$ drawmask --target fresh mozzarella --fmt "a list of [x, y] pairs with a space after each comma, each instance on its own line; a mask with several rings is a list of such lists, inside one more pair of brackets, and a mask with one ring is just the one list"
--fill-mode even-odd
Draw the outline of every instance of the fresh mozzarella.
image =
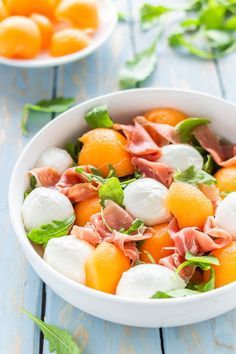
[[177, 169], [181, 171], [185, 170], [191, 166], [193, 166], [198, 170], [202, 169], [203, 165], [203, 159], [201, 155], [196, 149], [189, 145], [181, 144], [171, 144], [173, 145], [168, 145], [164, 146], [161, 150], [162, 151], [162, 155], [158, 162], [161, 162], [175, 169]]
[[56, 190], [51, 189], [43, 187], [40, 187], [35, 189], [28, 195], [24, 201], [22, 208], [22, 214], [25, 227], [27, 231], [28, 231], [34, 228], [37, 228], [44, 224], [47, 224], [54, 220], [58, 220], [61, 221], [66, 219], [73, 215], [74, 211], [72, 204], [66, 196]]
[[216, 211], [215, 218], [217, 226], [223, 229], [228, 232], [232, 235], [235, 240], [236, 238], [236, 192], [231, 192], [233, 193], [228, 194], [219, 205]]
[[185, 288], [186, 285], [183, 279], [173, 271], [163, 266], [155, 264], [142, 264], [129, 269], [128, 271], [124, 272], [119, 282], [116, 290], [116, 294], [120, 296], [134, 298], [138, 298], [142, 299], [149, 298], [154, 295], [158, 291], [166, 291]]
[[131, 183], [125, 188], [124, 193], [124, 205], [127, 211], [135, 218], [141, 219], [147, 226], [151, 226], [165, 222], [170, 219], [170, 214], [166, 207], [166, 200], [168, 189], [164, 185], [153, 179], [149, 178], [143, 178], [135, 181]]
[[71, 279], [83, 284], [85, 283], [85, 262], [88, 257], [94, 249], [94, 247], [86, 241], [80, 240], [75, 236], [64, 236], [57, 238], [52, 238], [47, 244], [44, 254], [44, 259], [48, 264], [61, 273]]
[[65, 172], [64, 171], [73, 165], [73, 161], [71, 157], [67, 151], [63, 149], [55, 147], [50, 147], [44, 151], [40, 154], [36, 163], [35, 167], [51, 167], [55, 168], [59, 173]]

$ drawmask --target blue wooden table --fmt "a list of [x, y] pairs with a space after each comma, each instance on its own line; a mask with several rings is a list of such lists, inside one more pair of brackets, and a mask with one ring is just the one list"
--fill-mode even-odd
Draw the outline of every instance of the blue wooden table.
[[[48, 347], [43, 341], [37, 328], [18, 309], [23, 307], [52, 323], [68, 329], [83, 349], [83, 354], [231, 354], [236, 353], [236, 310], [217, 318], [198, 324], [176, 328], [150, 329], [135, 328], [117, 325], [90, 316], [74, 308], [57, 296], [47, 287], [42, 282], [28, 264], [16, 239], [9, 217], [7, 201], [9, 178], [17, 158], [24, 146], [41, 126], [51, 119], [50, 114], [42, 119], [36, 114], [30, 128], [29, 137], [22, 137], [19, 127], [20, 114], [23, 106], [26, 102], [34, 103], [40, 99], [58, 96], [75, 96], [78, 102], [103, 94], [118, 90], [117, 78], [119, 69], [126, 58], [148, 45], [154, 33], [142, 34], [136, 21], [132, 24], [128, 23], [120, 23], [109, 41], [93, 55], [79, 62], [57, 68], [35, 69], [17, 69], [0, 66], [0, 224], [1, 230], [0, 241], [0, 354], [49, 354]], [[158, 49], [158, 64], [155, 74], [143, 86], [164, 86], [198, 90], [227, 98], [236, 102], [236, 54], [218, 61], [203, 61], [189, 56], [182, 56], [173, 51], [163, 42]], [[136, 18], [141, 1], [137, 0], [119, 0], [119, 9]]]

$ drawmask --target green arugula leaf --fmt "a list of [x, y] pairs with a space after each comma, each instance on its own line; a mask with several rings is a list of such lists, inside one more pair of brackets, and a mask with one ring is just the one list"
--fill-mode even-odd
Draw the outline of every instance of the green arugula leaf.
[[205, 163], [204, 163], [203, 167], [203, 171], [204, 171], [209, 174], [212, 174], [214, 170], [215, 166], [215, 163], [211, 155], [209, 154], [207, 154]]
[[141, 83], [145, 80], [151, 75], [155, 68], [157, 60], [156, 52], [157, 44], [157, 39], [155, 39], [153, 43], [146, 49], [136, 55], [135, 55], [133, 59], [127, 61], [120, 71], [119, 79], [120, 87], [123, 89], [127, 89], [136, 87], [140, 83]]
[[36, 188], [37, 182], [36, 178], [32, 175], [30, 177], [30, 185], [28, 189], [24, 192], [24, 199]]
[[87, 177], [90, 182], [93, 181], [97, 182], [98, 183], [105, 183], [107, 179], [102, 177], [100, 171], [99, 171], [95, 168], [93, 166], [89, 166], [91, 171], [95, 173], [89, 173], [85, 172], [84, 168], [82, 167], [78, 167], [75, 169], [78, 173], [82, 174]]
[[28, 104], [30, 103], [24, 105], [21, 120], [21, 130], [22, 134], [27, 135], [28, 131], [27, 130], [27, 122], [30, 117], [30, 113], [31, 111], [35, 111], [45, 113], [61, 113], [65, 111], [70, 107], [72, 106], [76, 99], [72, 98], [70, 98], [58, 97], [53, 99], [47, 100], [42, 100], [38, 102], [35, 104]]
[[194, 287], [197, 290], [201, 292], [204, 292], [209, 291], [214, 289], [215, 285], [215, 271], [211, 266], [210, 273], [210, 278], [207, 282], [199, 284], [195, 284]]
[[204, 25], [207, 29], [215, 29], [220, 28], [223, 23], [225, 15], [226, 10], [225, 6], [218, 4], [209, 4], [209, 6], [205, 7], [204, 8], [200, 15], [199, 20], [203, 26]]
[[187, 18], [181, 22], [181, 25], [183, 28], [187, 28], [188, 30], [195, 29], [197, 28], [195, 27], [198, 27], [200, 23], [199, 20], [200, 19], [191, 18]]
[[105, 201], [108, 200], [113, 200], [113, 201], [121, 206], [123, 205], [123, 201], [124, 195], [122, 187], [118, 178], [116, 177], [112, 177], [108, 179], [107, 180], [99, 189], [99, 196], [101, 200], [101, 203], [104, 208], [105, 204]]
[[228, 32], [220, 30], [208, 30], [204, 32], [206, 36], [212, 49], [218, 51], [224, 51], [230, 47], [234, 43], [234, 39], [232, 37]]
[[128, 228], [130, 229], [124, 230], [125, 229], [118, 230], [121, 232], [125, 234], [128, 234], [129, 235], [138, 230], [142, 227], [144, 226], [144, 222], [143, 221], [139, 219], [135, 219], [132, 223], [130, 227]]
[[141, 26], [143, 30], [147, 30], [151, 28], [152, 26], [156, 24], [160, 17], [161, 16], [171, 11], [172, 11], [172, 9], [164, 6], [159, 5], [155, 6], [147, 3], [144, 3], [140, 9], [140, 18]]
[[218, 265], [220, 264], [218, 259], [216, 257], [212, 256], [195, 256], [190, 253], [191, 252], [186, 252], [185, 259], [192, 262], [200, 263], [205, 264]]
[[179, 289], [167, 291], [166, 292], [158, 291], [150, 298], [152, 299], [169, 298], [176, 298], [190, 296], [200, 294], [200, 292], [193, 290], [189, 289], [185, 288], [187, 289]]
[[189, 118], [182, 121], [176, 125], [176, 131], [179, 135], [182, 143], [186, 143], [190, 140], [193, 129], [197, 127], [198, 126], [205, 124], [209, 124], [210, 122], [210, 120], [203, 118]]
[[102, 105], [94, 108], [85, 114], [85, 119], [88, 124], [92, 129], [99, 128], [111, 128], [113, 125], [114, 124], [110, 116], [106, 105]]
[[78, 347], [76, 343], [72, 338], [71, 334], [67, 331], [59, 328], [53, 325], [50, 325], [41, 320], [26, 310], [22, 308], [21, 307], [21, 311], [29, 317], [40, 329], [43, 333], [44, 337], [49, 343], [49, 349], [50, 353], [61, 354], [82, 354], [82, 350]]
[[78, 141], [74, 143], [72, 142], [68, 142], [65, 146], [65, 148], [67, 151], [71, 156], [74, 162], [77, 163], [78, 161], [78, 156], [81, 149], [82, 144]]
[[216, 179], [213, 176], [202, 170], [195, 170], [195, 168], [194, 166], [190, 166], [190, 167], [183, 171], [177, 171], [174, 175], [174, 180], [177, 181], [188, 183], [196, 186], [204, 184], [206, 185], [210, 185], [216, 183]]
[[234, 15], [230, 17], [224, 22], [223, 27], [223, 29], [230, 31], [235, 31], [236, 29], [236, 16]]
[[44, 244], [48, 242], [51, 238], [61, 237], [66, 235], [73, 224], [75, 219], [75, 218], [74, 214], [72, 216], [62, 221], [55, 220], [48, 224], [44, 225], [43, 225], [38, 228], [33, 229], [27, 233], [27, 237], [32, 241], [37, 244]]

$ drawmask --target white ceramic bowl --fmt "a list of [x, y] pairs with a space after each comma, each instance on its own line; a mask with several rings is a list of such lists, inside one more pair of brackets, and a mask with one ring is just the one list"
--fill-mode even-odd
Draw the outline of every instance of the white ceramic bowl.
[[59, 57], [53, 57], [48, 54], [40, 54], [37, 58], [25, 60], [21, 59], [11, 59], [0, 56], [0, 64], [3, 64], [16, 67], [24, 67], [28, 68], [37, 67], [45, 67], [56, 66], [79, 60], [87, 56], [93, 52], [105, 42], [109, 38], [113, 31], [116, 25], [117, 21], [117, 12], [112, 0], [97, 0], [99, 8], [100, 24], [99, 28], [96, 32], [92, 37], [91, 44], [86, 48], [77, 52], [65, 56]]
[[100, 104], [107, 104], [111, 115], [116, 122], [127, 123], [131, 118], [149, 109], [159, 106], [168, 106], [182, 110], [190, 116], [209, 118], [212, 122], [214, 131], [234, 142], [236, 138], [236, 105], [218, 98], [195, 92], [170, 89], [154, 89], [141, 89], [119, 92], [92, 99], [77, 106], [64, 113], [44, 127], [31, 141], [23, 151], [14, 169], [10, 184], [9, 201], [11, 218], [18, 238], [26, 256], [34, 269], [47, 285], [53, 289], [61, 297], [76, 307], [88, 313], [107, 320], [128, 325], [148, 327], [159, 327], [184, 325], [208, 319], [228, 311], [236, 306], [236, 282], [209, 292], [184, 298], [151, 300], [129, 299], [103, 293], [81, 285], [63, 276], [48, 265], [38, 254], [27, 239], [21, 216], [21, 208], [23, 200], [23, 193], [28, 183], [26, 175], [27, 171], [33, 167], [38, 156], [41, 152], [50, 146], [63, 146], [69, 140], [79, 136], [88, 129], [83, 118], [85, 113], [92, 108]]

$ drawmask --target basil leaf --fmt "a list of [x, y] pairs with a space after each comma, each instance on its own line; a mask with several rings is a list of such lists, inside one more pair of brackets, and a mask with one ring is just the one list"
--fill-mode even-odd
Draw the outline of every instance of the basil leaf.
[[24, 199], [36, 188], [37, 182], [36, 178], [32, 175], [30, 177], [30, 185], [28, 189], [24, 192]]
[[203, 167], [203, 171], [204, 171], [209, 174], [211, 174], [213, 172], [215, 167], [215, 163], [211, 155], [209, 154], [207, 154], [205, 163], [204, 163]]
[[174, 175], [174, 180], [177, 181], [188, 183], [192, 185], [193, 185], [197, 186], [202, 184], [209, 185], [216, 183], [216, 179], [211, 175], [202, 170], [195, 170], [195, 168], [194, 166], [190, 166], [190, 167], [183, 171], [177, 171]]
[[191, 252], [186, 252], [185, 259], [189, 261], [194, 262], [205, 264], [209, 264], [218, 265], [220, 264], [218, 259], [216, 257], [212, 256], [195, 256], [190, 253]]
[[22, 116], [20, 126], [21, 124], [21, 130], [22, 134], [26, 135], [28, 133], [27, 128], [27, 122], [30, 117], [30, 113], [31, 111], [35, 111], [45, 113], [61, 113], [65, 111], [70, 107], [72, 106], [76, 99], [72, 98], [70, 98], [58, 97], [53, 99], [47, 100], [42, 100], [38, 102], [35, 104], [26, 104], [23, 108]]
[[150, 29], [153, 25], [157, 23], [158, 20], [162, 15], [167, 13], [171, 11], [172, 9], [169, 8], [164, 6], [159, 5], [155, 6], [147, 3], [144, 3], [140, 9], [140, 20], [142, 29], [145, 30]]
[[190, 296], [200, 294], [200, 292], [193, 290], [189, 289], [185, 288], [187, 289], [177, 289], [164, 292], [160, 291], [158, 291], [151, 297], [152, 299], [169, 298], [174, 298]]
[[92, 129], [99, 128], [111, 128], [113, 125], [114, 124], [110, 116], [106, 105], [102, 105], [94, 108], [85, 114], [85, 119], [88, 124]]
[[194, 129], [198, 126], [205, 124], [209, 124], [211, 122], [207, 119], [203, 118], [189, 118], [182, 121], [176, 125], [176, 131], [179, 135], [182, 143], [186, 143], [190, 140], [193, 129]]
[[123, 205], [123, 201], [124, 195], [122, 187], [118, 178], [116, 177], [110, 177], [99, 189], [99, 196], [101, 200], [101, 203], [104, 208], [105, 204], [105, 201], [108, 200], [113, 200], [113, 201], [121, 206]]
[[79, 152], [81, 149], [81, 144], [78, 140], [76, 143], [70, 142], [68, 142], [65, 146], [65, 148], [72, 158], [75, 163], [79, 162], [78, 161], [78, 158]]
[[133, 59], [127, 61], [120, 71], [119, 79], [120, 87], [123, 89], [135, 88], [139, 83], [141, 83], [151, 75], [155, 68], [157, 60], [156, 52], [157, 44], [157, 40], [153, 40], [155, 41], [146, 49], [136, 55], [135, 55]]
[[204, 292], [212, 290], [215, 288], [215, 271], [211, 266], [210, 273], [210, 279], [205, 283], [194, 285], [194, 288], [199, 291], [202, 292]]
[[33, 229], [27, 233], [27, 237], [32, 241], [37, 244], [44, 244], [48, 242], [51, 238], [54, 238], [64, 236], [67, 234], [75, 219], [75, 218], [74, 214], [72, 216], [62, 221], [54, 220], [51, 223], [43, 225], [38, 228]]
[[59, 328], [53, 325], [50, 325], [41, 320], [26, 310], [22, 308], [21, 307], [21, 311], [29, 317], [40, 329], [43, 332], [44, 338], [48, 341], [49, 345], [49, 351], [50, 353], [61, 354], [82, 354], [82, 350], [78, 347], [76, 343], [72, 338], [71, 334], [67, 331]]

